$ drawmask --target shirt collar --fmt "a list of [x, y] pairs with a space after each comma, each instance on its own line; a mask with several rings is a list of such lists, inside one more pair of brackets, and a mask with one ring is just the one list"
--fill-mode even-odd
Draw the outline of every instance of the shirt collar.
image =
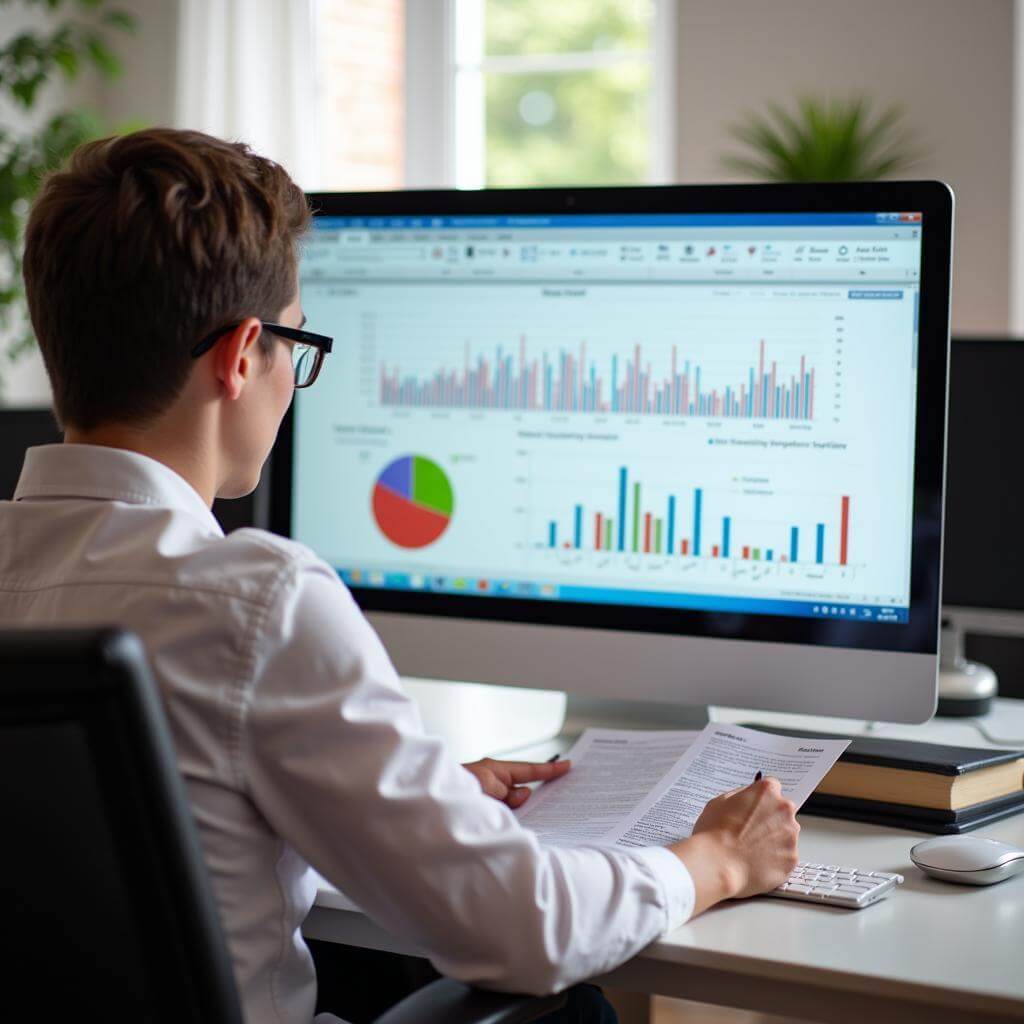
[[110, 447], [82, 444], [51, 444], [28, 449], [14, 497], [15, 501], [37, 498], [88, 498], [170, 508], [186, 513], [197, 519], [212, 531], [222, 536], [223, 531], [204, 500], [186, 480], [165, 464], [140, 453]]

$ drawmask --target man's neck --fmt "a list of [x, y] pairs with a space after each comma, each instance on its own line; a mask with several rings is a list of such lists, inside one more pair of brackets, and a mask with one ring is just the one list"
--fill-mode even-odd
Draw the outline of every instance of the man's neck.
[[70, 428], [65, 432], [65, 444], [84, 444], [123, 449], [147, 456], [169, 467], [193, 487], [208, 506], [212, 506], [217, 489], [215, 468], [206, 447], [194, 437], [184, 439], [173, 430], [142, 429], [125, 425], [106, 425], [87, 431]]

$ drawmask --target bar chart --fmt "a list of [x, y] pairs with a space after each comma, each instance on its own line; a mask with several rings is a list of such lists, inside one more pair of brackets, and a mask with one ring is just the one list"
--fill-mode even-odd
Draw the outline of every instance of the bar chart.
[[[797, 511], [793, 501], [786, 500], [786, 511], [796, 512], [786, 524], [778, 513], [768, 525], [746, 518], [739, 520], [727, 511], [730, 497], [727, 493], [715, 495], [720, 514], [711, 515], [708, 510], [708, 490], [700, 485], [666, 495], [662, 487], [656, 503], [649, 499], [643, 481], [621, 465], [614, 483], [615, 500], [599, 508], [575, 502], [562, 516], [547, 521], [546, 535], [535, 544], [550, 551], [593, 551], [635, 556], [654, 556], [820, 566], [849, 566], [851, 551], [851, 496], [840, 494], [831, 500], [833, 516], [808, 516], [806, 511]], [[825, 507], [819, 499], [817, 509]]]
[[635, 344], [630, 352], [612, 353], [601, 370], [582, 341], [574, 351], [564, 348], [530, 357], [526, 335], [520, 335], [514, 353], [498, 347], [490, 357], [473, 353], [467, 344], [462, 367], [445, 367], [426, 377], [407, 373], [398, 365], [379, 365], [379, 401], [382, 406], [415, 408], [476, 409], [646, 415], [756, 420], [812, 421], [815, 414], [816, 370], [804, 353], [785, 366], [773, 357], [764, 339], [751, 340], [747, 373], [719, 386], [708, 386], [708, 370], [699, 362], [683, 355], [678, 344], [670, 345], [667, 373], [655, 374], [641, 344]]

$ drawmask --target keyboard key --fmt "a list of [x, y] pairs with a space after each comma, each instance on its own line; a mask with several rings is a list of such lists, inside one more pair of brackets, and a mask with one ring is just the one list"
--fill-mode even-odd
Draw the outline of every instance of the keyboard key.
[[797, 883], [790, 883], [785, 887], [787, 892], [795, 892], [803, 894], [809, 894], [812, 890], [811, 886]]

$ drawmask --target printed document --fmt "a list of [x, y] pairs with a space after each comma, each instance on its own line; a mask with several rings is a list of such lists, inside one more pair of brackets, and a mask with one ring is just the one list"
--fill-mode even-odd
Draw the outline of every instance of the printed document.
[[758, 771], [781, 781], [782, 793], [800, 807], [851, 741], [783, 737], [733, 725], [710, 723], [702, 732], [587, 729], [566, 756], [573, 762], [570, 773], [539, 788], [516, 814], [523, 825], [537, 833], [542, 841], [553, 845], [582, 845], [663, 846], [690, 835], [705, 804], [719, 794], [750, 784]]

